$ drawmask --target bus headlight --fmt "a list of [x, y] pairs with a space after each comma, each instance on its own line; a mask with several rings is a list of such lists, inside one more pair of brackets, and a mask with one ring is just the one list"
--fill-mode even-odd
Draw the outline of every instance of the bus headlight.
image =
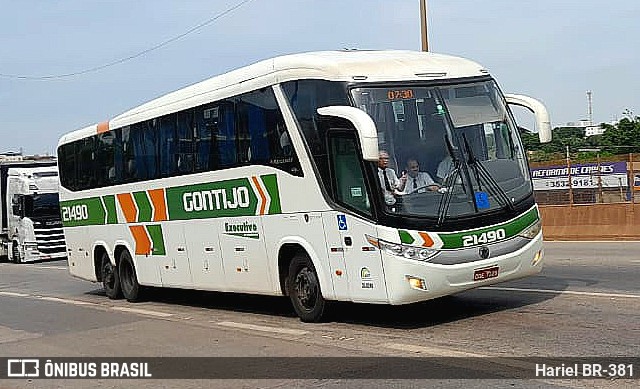
[[438, 254], [438, 250], [422, 247], [412, 246], [389, 242], [368, 236], [367, 237], [368, 242], [383, 251], [393, 255], [403, 257], [409, 259], [422, 261], [426, 261]]
[[408, 282], [413, 289], [426, 290], [424, 291], [428, 290], [427, 285], [425, 280], [421, 278], [409, 275], [404, 276]]
[[536, 222], [519, 233], [518, 236], [523, 237], [528, 239], [532, 239], [534, 238], [540, 233], [541, 229], [541, 222], [539, 218]]

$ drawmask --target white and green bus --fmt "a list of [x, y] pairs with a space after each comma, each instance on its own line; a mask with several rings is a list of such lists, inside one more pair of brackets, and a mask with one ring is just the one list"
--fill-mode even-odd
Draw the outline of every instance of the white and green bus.
[[[103, 284], [108, 297], [136, 301], [149, 286], [289, 296], [302, 321], [320, 321], [332, 301], [390, 304], [404, 304], [431, 299], [476, 287], [533, 275], [541, 270], [543, 255], [541, 225], [525, 153], [509, 103], [526, 107], [534, 113], [542, 142], [550, 139], [550, 123], [545, 107], [536, 100], [520, 95], [504, 95], [484, 67], [465, 59], [429, 53], [402, 51], [339, 51], [296, 54], [270, 59], [212, 78], [148, 102], [110, 120], [63, 135], [58, 144], [61, 207], [71, 275]], [[403, 172], [409, 160], [431, 179], [428, 187], [418, 188], [413, 176]], [[387, 171], [394, 176], [392, 191], [380, 177], [378, 163], [382, 151], [389, 155]]]

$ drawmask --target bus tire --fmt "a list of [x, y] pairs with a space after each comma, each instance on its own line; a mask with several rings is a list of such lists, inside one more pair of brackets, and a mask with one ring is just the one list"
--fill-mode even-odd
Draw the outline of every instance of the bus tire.
[[110, 299], [118, 299], [122, 297], [122, 292], [120, 284], [120, 278], [118, 273], [118, 269], [112, 264], [106, 252], [102, 254], [101, 263], [101, 276], [102, 282], [106, 295]]
[[288, 294], [291, 300], [294, 310], [302, 322], [320, 322], [325, 315], [327, 308], [327, 302], [322, 295], [317, 274], [313, 265], [309, 258], [301, 254], [297, 254], [290, 263], [287, 283], [288, 289]]
[[17, 241], [13, 241], [12, 244], [12, 255], [11, 262], [16, 263], [20, 263], [22, 262], [19, 248], [19, 245]]
[[138, 282], [134, 264], [130, 254], [127, 250], [123, 250], [120, 256], [120, 260], [117, 267], [119, 276], [122, 293], [126, 300], [130, 302], [138, 302], [141, 298], [141, 287]]

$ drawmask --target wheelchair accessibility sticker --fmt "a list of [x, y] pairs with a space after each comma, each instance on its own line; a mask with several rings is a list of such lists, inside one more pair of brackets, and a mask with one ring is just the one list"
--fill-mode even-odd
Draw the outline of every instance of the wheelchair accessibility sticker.
[[345, 231], [349, 228], [347, 226], [346, 215], [337, 215], [338, 227], [340, 231]]

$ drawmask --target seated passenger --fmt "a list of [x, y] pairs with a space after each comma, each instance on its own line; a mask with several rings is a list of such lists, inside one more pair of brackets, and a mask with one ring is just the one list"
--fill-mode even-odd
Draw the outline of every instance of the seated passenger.
[[400, 179], [400, 185], [403, 194], [420, 193], [424, 193], [427, 191], [436, 191], [440, 189], [440, 187], [431, 177], [427, 172], [421, 172], [419, 169], [419, 164], [416, 159], [412, 158], [407, 161], [407, 171]]
[[394, 170], [388, 167], [389, 159], [389, 155], [386, 151], [382, 150], [379, 152], [378, 169], [378, 175], [383, 192], [384, 200], [387, 205], [393, 205], [397, 202], [395, 196], [399, 195], [404, 186], [399, 189], [400, 182]]
[[447, 155], [439, 164], [437, 170], [436, 175], [441, 184], [445, 184], [447, 178], [452, 171], [454, 166], [451, 156]]

